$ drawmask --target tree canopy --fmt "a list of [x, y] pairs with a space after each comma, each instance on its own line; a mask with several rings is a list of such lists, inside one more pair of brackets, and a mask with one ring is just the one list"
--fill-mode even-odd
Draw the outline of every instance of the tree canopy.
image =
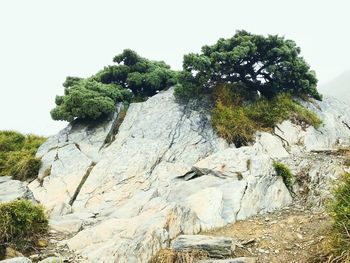
[[143, 98], [151, 96], [163, 89], [176, 84], [177, 80], [177, 73], [169, 68], [171, 67], [161, 61], [152, 61], [138, 55], [136, 52], [126, 48], [121, 54], [115, 56], [113, 60], [116, 64], [108, 66], [103, 69], [96, 74], [86, 79], [68, 76], [63, 84], [65, 91], [63, 96], [56, 96], [56, 107], [51, 111], [51, 115], [54, 120], [65, 120], [70, 122], [77, 118], [84, 119], [96, 119], [101, 116], [106, 115], [114, 111], [116, 103], [122, 101], [128, 102], [134, 97]]
[[306, 96], [321, 100], [321, 96], [316, 89], [317, 81], [315, 73], [300, 55], [300, 49], [295, 42], [276, 35], [265, 36], [252, 34], [245, 31], [238, 31], [232, 38], [224, 39], [219, 39], [216, 44], [209, 46], [203, 46], [201, 54], [196, 54], [192, 53], [184, 56], [183, 67], [183, 71], [180, 76], [180, 84], [176, 91], [179, 96], [187, 96], [202, 92], [207, 92], [212, 88], [220, 84], [241, 83], [251, 92], [258, 92], [267, 97], [272, 97], [281, 92], [287, 92], [299, 96]]

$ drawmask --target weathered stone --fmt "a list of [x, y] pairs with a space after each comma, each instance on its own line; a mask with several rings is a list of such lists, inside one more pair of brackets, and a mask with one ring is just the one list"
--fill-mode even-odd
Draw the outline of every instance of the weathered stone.
[[17, 180], [12, 180], [11, 177], [5, 176], [1, 176], [0, 179], [0, 202], [5, 202], [12, 201], [18, 199], [27, 199], [34, 200], [33, 196], [31, 192], [28, 188], [26, 182], [22, 182]]
[[211, 259], [205, 260], [201, 260], [196, 263], [255, 263], [257, 262], [256, 258], [248, 257], [240, 257], [238, 258], [225, 259], [219, 260]]
[[51, 137], [38, 149], [37, 156], [42, 159], [42, 166], [39, 171], [38, 179], [32, 182], [29, 187], [37, 200], [45, 204], [46, 207], [51, 210], [53, 215], [61, 215], [70, 211], [65, 208], [73, 203], [77, 193], [76, 191], [82, 181], [91, 171], [91, 169], [100, 158], [100, 149], [104, 146], [114, 127], [113, 126], [121, 109], [121, 105], [118, 104], [115, 114], [103, 120], [95, 121], [77, 121], [60, 132], [56, 135]]
[[[349, 143], [350, 129], [346, 127], [350, 122], [350, 108], [330, 98], [307, 105], [323, 119], [323, 126], [317, 130], [312, 127], [303, 127], [287, 121], [278, 125], [273, 133], [257, 132], [255, 144], [237, 149], [217, 137], [211, 126], [207, 101], [199, 101], [195, 106], [192, 102], [185, 105], [176, 103], [171, 89], [153, 96], [145, 102], [131, 104], [117, 134], [111, 137], [111, 131], [115, 130], [116, 116], [100, 124], [75, 123], [47, 141], [39, 150], [37, 156], [42, 157], [43, 165], [39, 173], [39, 179], [29, 184], [35, 197], [51, 210], [51, 224], [54, 229], [71, 234], [79, 232], [71, 238], [60, 243], [85, 258], [86, 262], [146, 262], [161, 249], [169, 246], [169, 241], [181, 234], [195, 234], [204, 229], [214, 228], [288, 205], [292, 202], [292, 196], [280, 177], [276, 176], [272, 163], [275, 159], [287, 164], [295, 175], [302, 176], [299, 167], [304, 167], [306, 182], [311, 182], [312, 189], [305, 199], [316, 204], [321, 203], [323, 197], [330, 182], [326, 177], [334, 178], [344, 170], [331, 164], [333, 156], [323, 156], [319, 161], [315, 161], [310, 150], [332, 149]], [[294, 185], [293, 191], [298, 194], [304, 192], [308, 185]]]
[[48, 258], [47, 258], [43, 260], [39, 261], [39, 263], [62, 263], [64, 262], [62, 258], [56, 257], [50, 257]]
[[17, 257], [15, 258], [8, 259], [2, 260], [0, 262], [3, 263], [32, 263], [32, 262], [29, 258], [23, 257]]
[[235, 244], [231, 238], [225, 237], [217, 237], [201, 235], [179, 235], [176, 239], [172, 241], [170, 246], [172, 250], [179, 251], [196, 251], [196, 250], [205, 252], [209, 258], [223, 259], [231, 257], [233, 252], [235, 249]]
[[23, 257], [24, 255], [18, 251], [10, 247], [7, 247], [5, 251], [5, 258], [9, 259], [12, 258], [19, 257]]

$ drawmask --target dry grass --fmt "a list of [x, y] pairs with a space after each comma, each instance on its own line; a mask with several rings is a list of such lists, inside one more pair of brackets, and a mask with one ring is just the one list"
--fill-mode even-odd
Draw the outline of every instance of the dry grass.
[[151, 259], [150, 263], [193, 263], [199, 260], [208, 258], [208, 256], [207, 252], [199, 250], [187, 251], [176, 251], [169, 249], [162, 249]]

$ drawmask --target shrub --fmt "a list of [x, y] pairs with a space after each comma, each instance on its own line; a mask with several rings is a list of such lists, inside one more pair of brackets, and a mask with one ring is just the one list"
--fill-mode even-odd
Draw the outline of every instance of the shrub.
[[291, 188], [291, 185], [292, 187], [294, 181], [294, 177], [290, 170], [285, 164], [275, 161], [273, 163], [274, 168], [276, 172], [277, 176], [281, 176], [285, 185], [288, 187], [286, 188]]
[[0, 131], [0, 176], [12, 176], [14, 179], [23, 180], [34, 178], [38, 173], [41, 163], [40, 159], [35, 157], [35, 154], [39, 146], [45, 141], [44, 137], [33, 135], [24, 135], [14, 131]]
[[350, 262], [350, 173], [346, 173], [340, 177], [333, 190], [333, 199], [328, 203], [327, 208], [330, 215], [333, 220], [332, 228], [330, 232], [330, 247], [332, 262]]
[[76, 118], [87, 119], [96, 119], [103, 115], [109, 114], [115, 110], [115, 105], [117, 101], [129, 100], [130, 96], [130, 92], [118, 85], [112, 84], [105, 84], [92, 80], [82, 80], [65, 89], [65, 96], [56, 96], [56, 107], [51, 111], [51, 115], [54, 120], [65, 120], [71, 122]]
[[[11, 246], [22, 251], [35, 247], [38, 239], [44, 237], [48, 230], [48, 219], [45, 214], [44, 209], [41, 205], [37, 205], [28, 200], [18, 200], [6, 203], [0, 203], [0, 245], [4, 251], [4, 247]], [[0, 260], [3, 255], [0, 255]]]
[[152, 61], [140, 56], [134, 51], [127, 49], [120, 54], [114, 57], [113, 61], [118, 64], [108, 66], [89, 78], [85, 79], [74, 77], [67, 77], [63, 85], [65, 88], [64, 96], [56, 96], [56, 107], [51, 111], [51, 115], [54, 120], [63, 120], [71, 122], [76, 118], [85, 119], [95, 119], [113, 112], [118, 101], [130, 102], [135, 97], [139, 100], [143, 100], [147, 97], [155, 94], [162, 89], [169, 87], [177, 83], [177, 72], [170, 69], [170, 67], [161, 61]]

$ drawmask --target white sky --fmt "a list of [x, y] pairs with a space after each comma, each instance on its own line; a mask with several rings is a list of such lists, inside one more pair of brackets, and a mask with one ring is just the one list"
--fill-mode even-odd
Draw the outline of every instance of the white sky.
[[52, 121], [48, 112], [54, 105], [55, 94], [63, 94], [62, 83], [67, 75], [86, 77], [93, 74], [104, 66], [112, 63], [113, 56], [126, 48], [134, 49], [142, 56], [152, 59], [165, 61], [176, 69], [180, 69], [183, 55], [190, 52], [199, 52], [202, 45], [214, 43], [219, 37], [231, 37], [237, 29], [244, 29], [255, 33], [284, 35], [288, 38], [295, 40], [302, 49], [302, 54], [316, 72], [321, 84], [328, 81], [342, 72], [350, 69], [350, 1], [346, 0], [215, 0], [113, 0], [0, 0], [0, 129], [14, 129], [22, 132], [49, 135], [55, 133], [66, 124]]

